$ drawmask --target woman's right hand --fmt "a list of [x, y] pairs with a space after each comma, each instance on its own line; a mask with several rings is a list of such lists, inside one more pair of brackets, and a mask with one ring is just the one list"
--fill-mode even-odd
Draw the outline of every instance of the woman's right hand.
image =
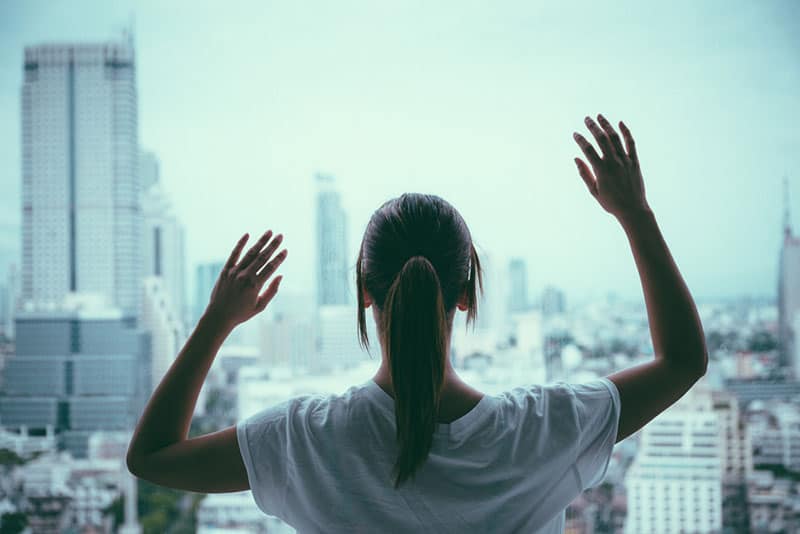
[[623, 148], [619, 135], [601, 113], [598, 117], [599, 126], [591, 117], [585, 117], [585, 123], [597, 141], [602, 151], [602, 156], [598, 155], [593, 146], [583, 136], [576, 132], [573, 136], [589, 162], [591, 168], [581, 158], [575, 158], [579, 173], [593, 196], [605, 210], [620, 219], [645, 212], [649, 212], [650, 208], [646, 200], [643, 180], [633, 138], [627, 127], [620, 120], [619, 127], [625, 139], [627, 151]]

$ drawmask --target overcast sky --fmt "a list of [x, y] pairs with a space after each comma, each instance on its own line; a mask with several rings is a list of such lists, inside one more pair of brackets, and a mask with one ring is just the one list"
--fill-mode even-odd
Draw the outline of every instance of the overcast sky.
[[0, 8], [0, 269], [19, 257], [20, 183], [20, 91], [24, 46], [42, 42], [117, 39], [134, 14], [141, 145], [160, 157], [163, 181], [187, 230], [189, 263], [226, 257], [239, 235], [271, 228], [283, 232], [290, 255], [283, 267], [285, 291], [310, 292], [313, 288], [314, 172], [323, 171], [335, 174], [349, 218], [349, 247], [353, 258], [370, 213], [383, 201], [405, 191], [433, 192], [451, 201], [467, 220], [477, 245], [494, 266], [518, 255], [526, 259], [534, 292], [549, 282], [565, 288], [572, 299], [614, 291], [635, 298], [642, 292], [626, 238], [614, 219], [591, 199], [571, 159], [580, 154], [571, 132], [584, 131], [583, 116], [602, 112], [615, 123], [623, 118], [636, 139], [649, 200], [689, 288], [699, 297], [774, 294], [782, 223], [782, 177], [789, 176], [794, 221], [800, 221], [800, 3], [793, 1], [614, 2], [611, 8], [592, 2], [227, 2], [202, 10], [197, 2], [1, 1]]

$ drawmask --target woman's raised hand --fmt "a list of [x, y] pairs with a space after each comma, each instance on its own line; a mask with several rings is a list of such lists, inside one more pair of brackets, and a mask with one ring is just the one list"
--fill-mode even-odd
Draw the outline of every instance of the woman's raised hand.
[[580, 158], [575, 158], [579, 173], [593, 196], [605, 210], [619, 218], [651, 210], [645, 198], [644, 184], [633, 138], [627, 127], [620, 120], [619, 127], [624, 137], [627, 150], [624, 149], [619, 136], [612, 125], [600, 114], [598, 120], [600, 126], [590, 117], [585, 117], [585, 123], [596, 140], [602, 152], [602, 156], [597, 153], [592, 145], [583, 136], [576, 132], [572, 135], [588, 160], [589, 165]]
[[283, 235], [279, 234], [270, 241], [273, 232], [268, 229], [237, 264], [237, 259], [249, 236], [245, 234], [237, 243], [223, 268], [213, 289], [206, 313], [232, 328], [264, 310], [277, 292], [282, 276], [275, 277], [262, 295], [259, 293], [264, 284], [274, 273], [287, 256], [286, 248], [271, 259], [283, 239]]

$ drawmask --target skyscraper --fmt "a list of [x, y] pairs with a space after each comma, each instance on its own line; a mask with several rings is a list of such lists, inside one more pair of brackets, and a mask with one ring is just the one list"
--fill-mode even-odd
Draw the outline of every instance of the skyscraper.
[[144, 228], [142, 254], [143, 265], [142, 277], [156, 276], [163, 279], [163, 290], [169, 294], [169, 301], [172, 307], [171, 314], [183, 325], [188, 321], [186, 299], [185, 231], [173, 210], [171, 202], [160, 181], [158, 160], [152, 152], [142, 152], [139, 159], [139, 166], [141, 181], [143, 186], [141, 202]]
[[318, 187], [317, 196], [316, 222], [317, 254], [317, 306], [334, 305], [349, 305], [348, 277], [347, 268], [346, 215], [341, 206], [339, 192], [335, 190], [334, 177], [328, 174], [317, 173], [316, 178]]
[[792, 373], [800, 380], [800, 368], [798, 355], [797, 334], [794, 328], [795, 320], [794, 316], [800, 309], [800, 239], [792, 233], [788, 195], [788, 182], [784, 178], [784, 236], [782, 248], [780, 253], [778, 291], [780, 355], [781, 363], [784, 367], [793, 368]]
[[26, 47], [24, 55], [24, 81], [21, 89], [22, 113], [22, 261], [21, 299], [26, 308], [46, 308], [55, 306], [70, 292], [94, 293], [104, 296], [109, 304], [121, 308], [127, 316], [137, 316], [140, 296], [140, 240], [141, 220], [137, 165], [138, 151], [137, 100], [134, 51], [131, 43], [106, 42], [89, 44], [48, 44]]
[[509, 264], [509, 278], [510, 286], [509, 291], [508, 312], [513, 313], [525, 312], [528, 308], [528, 299], [527, 272], [524, 260], [520, 258], [513, 258]]

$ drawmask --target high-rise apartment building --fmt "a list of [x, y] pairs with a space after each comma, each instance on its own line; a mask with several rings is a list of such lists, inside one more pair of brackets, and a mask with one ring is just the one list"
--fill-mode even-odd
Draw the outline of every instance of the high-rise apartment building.
[[713, 411], [710, 394], [699, 389], [691, 391], [675, 405], [659, 415], [644, 427], [637, 456], [625, 476], [625, 483], [628, 493], [628, 512], [624, 531], [629, 534], [639, 534], [645, 532], [671, 533], [694, 532], [720, 532], [722, 528], [722, 472], [723, 456], [718, 415]]
[[784, 179], [784, 231], [783, 242], [780, 254], [778, 290], [780, 355], [783, 367], [791, 369], [788, 374], [794, 374], [795, 378], [800, 379], [800, 364], [798, 364], [798, 336], [800, 332], [795, 332], [795, 317], [800, 309], [800, 238], [794, 235], [792, 231], [790, 214], [788, 206], [788, 184]]
[[126, 316], [137, 316], [139, 307], [141, 217], [137, 166], [138, 154], [137, 99], [134, 50], [130, 43], [107, 42], [87, 44], [48, 44], [26, 47], [24, 54], [24, 79], [21, 90], [22, 112], [22, 233], [21, 298], [26, 309], [56, 308], [64, 296], [72, 292], [92, 293], [104, 296], [110, 305], [120, 308]]
[[346, 215], [341, 205], [339, 192], [335, 188], [334, 176], [326, 174], [318, 173], [316, 177], [318, 188], [317, 192], [316, 219], [317, 271], [317, 305], [322, 306], [330, 305], [337, 306], [349, 304], [348, 263], [347, 254], [346, 225]]

